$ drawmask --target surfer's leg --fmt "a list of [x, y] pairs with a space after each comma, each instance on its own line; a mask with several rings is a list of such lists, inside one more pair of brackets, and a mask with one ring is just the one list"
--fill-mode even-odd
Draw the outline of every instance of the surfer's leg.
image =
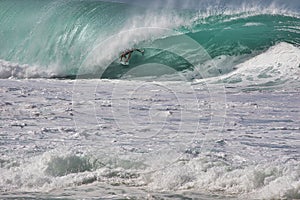
[[123, 53], [122, 55], [121, 53], [120, 60], [121, 61], [122, 61], [124, 57], [125, 59], [126, 57], [127, 56]]
[[126, 60], [124, 61], [127, 62], [128, 62], [131, 56], [131, 53], [128, 53], [128, 56]]

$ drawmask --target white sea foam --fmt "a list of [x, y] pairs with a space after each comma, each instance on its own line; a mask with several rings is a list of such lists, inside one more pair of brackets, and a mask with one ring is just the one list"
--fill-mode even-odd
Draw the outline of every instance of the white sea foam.
[[300, 194], [300, 179], [299, 167], [296, 162], [285, 165], [278, 165], [274, 163], [239, 166], [235, 167], [229, 163], [222, 159], [203, 158], [194, 159], [188, 162], [184, 161], [178, 163], [171, 167], [153, 174], [151, 183], [148, 183], [152, 189], [169, 190], [191, 190], [214, 193], [219, 193], [229, 195], [237, 195], [241, 198], [252, 199], [250, 198], [263, 199], [274, 199], [299, 198]]
[[245, 24], [242, 26], [247, 26], [245, 27], [250, 26], [261, 26], [265, 24], [261, 23], [253, 22], [249, 22]]
[[223, 75], [219, 77], [215, 77], [204, 80], [198, 80], [195, 82], [212, 81], [220, 81], [237, 86], [270, 86], [274, 86], [281, 85], [287, 82], [290, 83], [292, 82], [295, 83], [299, 82], [299, 78], [300, 70], [299, 66], [300, 60], [300, 49], [290, 44], [283, 42], [275, 45], [266, 51], [239, 64], [231, 66], [235, 70], [227, 74]]
[[6, 61], [4, 60], [0, 60], [0, 78], [4, 79], [9, 78], [49, 78], [57, 76], [62, 76], [65, 74], [62, 69], [58, 66], [56, 65], [52, 65], [48, 67], [38, 66], [37, 65], [31, 66], [27, 64], [21, 64], [13, 62]]
[[[206, 133], [208, 122], [211, 115], [211, 107], [216, 106], [210, 102], [210, 97], [201, 86], [195, 86], [195, 93], [200, 97], [199, 101], [191, 101], [192, 91], [185, 88], [190, 85], [185, 82], [152, 83], [135, 81], [87, 80], [57, 80], [39, 79], [37, 80], [0, 80], [1, 100], [1, 109], [4, 113], [3, 122], [0, 126], [1, 131], [3, 155], [0, 160], [0, 185], [1, 197], [13, 195], [24, 197], [24, 192], [37, 192], [42, 195], [51, 193], [50, 197], [61, 196], [67, 192], [73, 197], [84, 191], [100, 191], [105, 196], [118, 193], [115, 197], [121, 198], [118, 188], [127, 194], [135, 190], [140, 192], [131, 196], [143, 198], [149, 193], [161, 197], [160, 193], [185, 195], [190, 198], [195, 192], [201, 194], [214, 194], [218, 196], [230, 196], [240, 199], [298, 199], [300, 190], [299, 157], [298, 143], [299, 119], [297, 115], [299, 108], [297, 92], [289, 93], [277, 91], [276, 94], [266, 92], [262, 93], [244, 93], [228, 89], [226, 109], [228, 122], [221, 133], [214, 126]], [[132, 88], [140, 88], [142, 84], [146, 84], [148, 89], [138, 93], [138, 96], [132, 96], [127, 99], [127, 92], [132, 92]], [[170, 98], [165, 91], [157, 89], [157, 84], [164, 84], [164, 88], [172, 88], [172, 92], [176, 92], [176, 98]], [[203, 140], [215, 148], [205, 151], [199, 147]], [[151, 133], [164, 120], [162, 133]], [[146, 127], [135, 124], [129, 130], [131, 121], [143, 123]], [[115, 124], [114, 119], [126, 123], [122, 127]], [[158, 117], [158, 121], [146, 120], [145, 114], [153, 118]], [[109, 92], [113, 89], [123, 93], [114, 95]], [[181, 128], [183, 132], [177, 133], [180, 122], [184, 122]], [[180, 113], [187, 113], [179, 120], [176, 116]], [[178, 104], [178, 99], [189, 105]], [[71, 96], [75, 92], [79, 99]], [[198, 125], [198, 133], [193, 133]], [[91, 92], [92, 99], [87, 98]], [[75, 117], [78, 123], [74, 126]], [[116, 112], [112, 115], [112, 108]], [[89, 197], [90, 193], [83, 193]], [[130, 116], [130, 122], [126, 116]], [[77, 90], [73, 91], [74, 86]]]
[[[108, 184], [118, 185], [121, 184], [133, 187], [142, 187], [150, 192], [165, 191], [196, 191], [203, 194], [215, 194], [229, 196], [238, 196], [239, 198], [274, 199], [296, 199], [300, 197], [300, 177], [298, 162], [289, 162], [285, 164], [276, 163], [276, 161], [266, 164], [259, 164], [234, 166], [230, 161], [223, 159], [226, 157], [215, 154], [200, 155], [199, 157], [191, 159], [185, 159], [181, 158], [175, 163], [163, 169], [149, 173], [147, 168], [143, 171], [144, 166], [129, 160], [125, 161], [119, 160], [115, 158], [111, 160], [103, 158], [98, 161], [93, 158], [79, 156], [74, 159], [74, 154], [61, 149], [60, 152], [49, 152], [29, 160], [17, 167], [4, 168], [0, 168], [1, 174], [1, 191], [11, 192], [9, 191], [20, 192], [24, 191], [31, 192], [52, 192], [61, 188], [67, 188], [71, 186], [78, 186], [101, 182]], [[80, 158], [84, 158], [92, 167], [85, 169], [86, 166]], [[52, 158], [60, 158], [55, 163]], [[49, 168], [54, 171], [49, 173]]]
[[267, 51], [243, 63], [236, 66], [237, 70], [227, 76], [231, 80], [236, 78], [241, 79], [243, 83], [254, 84], [267, 84], [271, 82], [278, 83], [282, 83], [286, 81], [299, 81], [299, 77], [300, 71], [299, 72], [300, 54], [300, 49], [290, 44], [286, 43], [280, 43], [270, 48], [268, 51]]

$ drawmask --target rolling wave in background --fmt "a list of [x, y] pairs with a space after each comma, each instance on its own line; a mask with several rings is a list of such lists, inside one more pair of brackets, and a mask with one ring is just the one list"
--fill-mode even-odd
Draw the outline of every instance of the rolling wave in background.
[[[256, 6], [243, 4], [240, 8], [233, 8], [222, 6], [209, 7], [205, 9], [151, 8], [123, 3], [119, 3], [96, 1], [75, 1], [1, 0], [0, 5], [0, 22], [1, 26], [0, 35], [0, 78], [124, 78], [128, 72], [139, 65], [150, 64], [155, 67], [156, 63], [169, 66], [179, 73], [189, 72], [188, 79], [190, 80], [217, 76], [233, 72], [246, 61], [266, 52], [269, 48], [278, 46], [280, 53], [292, 51], [291, 55], [282, 59], [291, 61], [288, 67], [297, 68], [300, 60], [291, 60], [294, 54], [298, 53], [300, 41], [300, 26], [299, 13], [288, 9], [283, 9], [273, 4], [266, 6], [257, 4]], [[197, 67], [180, 56], [164, 49], [146, 48], [152, 44], [162, 42], [171, 38], [174, 43], [169, 45], [173, 48], [183, 48], [175, 45], [184, 37], [188, 37], [193, 39], [207, 51], [209, 58], [202, 60]], [[124, 68], [118, 62], [118, 57], [123, 50], [136, 47], [146, 49], [145, 57], [134, 52], [130, 67]], [[146, 72], [132, 76], [162, 76], [169, 73], [157, 67], [154, 73]], [[170, 35], [163, 32], [146, 30], [135, 33], [135, 29], [146, 27], [171, 30], [175, 33]], [[200, 66], [205, 71], [206, 77], [202, 77], [192, 72]], [[115, 36], [114, 41], [99, 49], [99, 45], [112, 36]], [[264, 64], [270, 55], [266, 55], [262, 59]], [[97, 56], [97, 61], [88, 61], [86, 60]], [[120, 32], [126, 32], [125, 36], [117, 37]], [[194, 54], [187, 48], [185, 54]], [[90, 66], [84, 65], [88, 62]], [[254, 66], [243, 66], [249, 68]]]

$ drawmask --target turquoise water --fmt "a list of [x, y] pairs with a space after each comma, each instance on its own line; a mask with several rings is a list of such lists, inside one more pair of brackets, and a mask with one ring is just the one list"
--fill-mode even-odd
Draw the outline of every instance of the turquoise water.
[[[300, 24], [299, 15], [287, 11], [283, 12], [274, 8], [254, 11], [245, 9], [241, 11], [220, 9], [209, 13], [203, 11], [182, 9], [157, 9], [134, 6], [127, 4], [96, 1], [53, 1], [47, 0], [43, 1], [33, 0], [26, 1], [18, 0], [1, 0], [0, 5], [0, 22], [1, 26], [0, 37], [0, 59], [14, 64], [34, 66], [40, 71], [48, 71], [42, 77], [74, 77], [78, 75], [88, 75], [85, 77], [119, 78], [128, 71], [141, 64], [154, 63], [170, 66], [176, 71], [191, 70], [196, 66], [188, 60], [165, 49], [146, 48], [153, 43], [164, 42], [172, 37], [173, 44], [169, 44], [169, 48], [183, 48], [176, 46], [178, 41], [185, 37], [192, 38], [204, 49], [211, 59], [221, 56], [231, 56], [230, 63], [234, 62], [239, 63], [241, 58], [252, 57], [280, 42], [286, 42], [298, 46], [300, 42]], [[119, 67], [118, 56], [124, 49], [136, 47], [147, 49], [144, 58], [137, 54], [133, 54], [130, 67], [126, 69]], [[144, 28], [151, 27], [172, 30], [169, 34], [158, 34], [150, 31], [134, 33], [136, 28]], [[104, 62], [102, 58], [92, 63], [93, 67], [85, 66], [91, 54], [109, 59]], [[108, 44], [95, 52], [96, 48], [111, 36], [115, 36], [114, 40], [117, 44]], [[223, 69], [219, 66], [221, 74], [231, 72], [234, 67]], [[118, 33], [128, 31], [125, 39], [124, 36], [117, 38]], [[186, 54], [195, 54], [186, 47]], [[162, 70], [155, 75], [161, 75], [166, 72]], [[7, 78], [7, 75], [1, 74], [2, 78]]]

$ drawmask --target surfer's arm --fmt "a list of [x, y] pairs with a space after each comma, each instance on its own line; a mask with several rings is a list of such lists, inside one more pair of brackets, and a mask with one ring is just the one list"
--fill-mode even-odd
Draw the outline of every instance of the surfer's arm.
[[144, 56], [144, 50], [138, 49], [134, 49], [137, 51], [143, 54]]

